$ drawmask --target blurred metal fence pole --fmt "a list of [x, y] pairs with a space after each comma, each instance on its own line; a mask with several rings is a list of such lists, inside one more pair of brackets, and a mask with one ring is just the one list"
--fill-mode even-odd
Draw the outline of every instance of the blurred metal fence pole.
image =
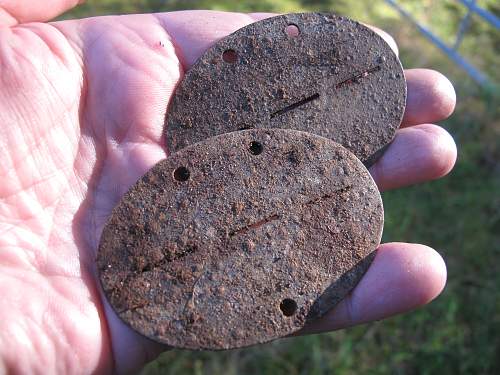
[[476, 5], [476, 1], [466, 0], [459, 0], [460, 2], [461, 3], [465, 5], [469, 10], [477, 14], [488, 22], [497, 29], [500, 29], [500, 19], [495, 15], [487, 10], [484, 9]]
[[[466, 14], [463, 18], [460, 23], [458, 32], [453, 47], [454, 51], [458, 49], [469, 26], [470, 22], [471, 16], [473, 12], [470, 7], [468, 10]], [[476, 0], [471, 0], [475, 3]]]
[[407, 11], [399, 5], [397, 1], [393, 0], [385, 0], [388, 4], [398, 11], [403, 17], [407, 19], [418, 28], [419, 31], [446, 54], [450, 59], [460, 67], [476, 82], [482, 86], [486, 86], [490, 84], [488, 77], [478, 69], [471, 64], [456, 51], [468, 26], [469, 21], [472, 11], [484, 19], [497, 29], [500, 29], [500, 19], [488, 11], [477, 6], [475, 1], [467, 0], [458, 0], [468, 8], [468, 12], [462, 21], [458, 32], [454, 46], [450, 47], [428, 29], [422, 25]]

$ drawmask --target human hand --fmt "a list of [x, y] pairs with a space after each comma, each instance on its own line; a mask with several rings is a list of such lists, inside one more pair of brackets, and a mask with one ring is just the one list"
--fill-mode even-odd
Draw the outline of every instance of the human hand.
[[[165, 348], [138, 335], [120, 321], [100, 294], [94, 264], [100, 233], [111, 211], [128, 188], [154, 164], [165, 157], [162, 136], [165, 110], [175, 88], [185, 72], [208, 47], [220, 38], [249, 23], [267, 16], [263, 14], [248, 15], [200, 11], [98, 18], [52, 23], [28, 23], [34, 21], [44, 21], [75, 5], [76, 0], [52, 0], [49, 5], [34, 1], [0, 0], [0, 146], [2, 183], [0, 187], [0, 291], [0, 371], [54, 373], [133, 372]], [[400, 187], [440, 177], [449, 172], [455, 162], [456, 148], [452, 138], [440, 127], [426, 123], [444, 119], [454, 110], [455, 94], [449, 81], [439, 73], [427, 70], [407, 70], [408, 102], [402, 127], [386, 153], [370, 170], [381, 190]], [[443, 260], [434, 250], [422, 245], [399, 243], [382, 244], [371, 267], [354, 291], [326, 316], [310, 325], [305, 331], [316, 332], [340, 328], [386, 317], [427, 303], [440, 293], [446, 281], [446, 269]], [[382, 34], [395, 49], [393, 40]]]

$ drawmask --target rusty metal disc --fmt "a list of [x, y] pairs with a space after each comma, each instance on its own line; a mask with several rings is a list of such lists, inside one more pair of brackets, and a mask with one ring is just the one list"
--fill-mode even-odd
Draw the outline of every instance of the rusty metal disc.
[[400, 62], [387, 43], [377, 34], [365, 26], [344, 17], [329, 14], [307, 13], [281, 15], [251, 24], [226, 37], [209, 49], [185, 75], [170, 104], [165, 123], [165, 138], [169, 152], [174, 152], [188, 145], [219, 134], [250, 128], [288, 128], [306, 131], [329, 138], [346, 147], [367, 165], [372, 164], [392, 140], [404, 114], [406, 99], [406, 83]]
[[369, 266], [380, 240], [383, 224], [383, 207], [377, 187], [363, 164], [349, 151], [329, 139], [300, 131], [256, 129], [225, 134], [185, 148], [153, 167], [128, 191], [114, 210], [102, 233], [97, 259], [98, 272], [104, 292], [119, 317], [135, 330], [152, 339], [175, 347], [195, 349], [228, 349], [266, 342], [292, 333], [303, 327], [306, 322], [322, 315], [343, 298], [358, 282]]

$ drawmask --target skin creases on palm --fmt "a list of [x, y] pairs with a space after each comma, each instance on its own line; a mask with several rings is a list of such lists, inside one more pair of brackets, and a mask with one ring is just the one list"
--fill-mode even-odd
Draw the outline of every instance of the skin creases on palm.
[[[0, 259], [2, 289], [4, 301], [16, 301], [2, 308], [4, 321], [15, 322], [21, 314], [25, 319], [19, 326], [4, 324], [2, 343], [12, 342], [12, 337], [31, 341], [42, 350], [32, 353], [33, 348], [26, 348], [24, 359], [39, 355], [37, 362], [42, 363], [67, 349], [76, 348], [76, 352], [68, 351], [67, 358], [57, 358], [73, 366], [110, 366], [110, 346], [105, 317], [93, 272], [93, 261], [101, 229], [112, 208], [126, 189], [153, 164], [165, 156], [160, 141], [164, 113], [169, 96], [181, 74], [181, 68], [171, 44], [155, 51], [126, 42], [132, 38], [143, 39], [134, 28], [114, 22], [116, 29], [122, 32], [102, 35], [109, 25], [96, 22], [88, 25], [88, 38], [95, 38], [88, 49], [78, 51], [80, 40], [68, 40], [63, 31], [46, 24], [26, 25], [14, 30], [2, 30], [2, 39], [9, 39], [9, 49], [2, 51], [2, 84], [0, 104], [2, 162], [1, 167], [4, 183], [0, 186], [2, 231]], [[166, 41], [165, 31], [153, 21], [150, 30], [141, 30], [146, 36]], [[19, 348], [1, 347], [5, 360], [15, 363]]]
[[[98, 18], [49, 24], [28, 23], [10, 27], [0, 26], [0, 140], [2, 183], [0, 187], [0, 291], [0, 366], [15, 372], [84, 372], [132, 371], [164, 348], [134, 333], [115, 316], [102, 298], [94, 270], [94, 260], [101, 230], [112, 209], [124, 193], [145, 171], [166, 156], [161, 138], [166, 108], [173, 91], [185, 72], [206, 48], [221, 37], [265, 15], [247, 15], [200, 11], [164, 14]], [[407, 244], [384, 244], [371, 268], [354, 292], [329, 315], [309, 329], [314, 332], [338, 328], [388, 316], [424, 304], [438, 295], [445, 283], [446, 269], [440, 256], [427, 246]], [[371, 172], [381, 188], [391, 188], [439, 177], [447, 173], [454, 163], [455, 150], [453, 141], [445, 131], [435, 125], [419, 124], [444, 118], [453, 110], [454, 102], [448, 80], [432, 71], [408, 71], [409, 88], [408, 119], [423, 114], [414, 125], [400, 130], [395, 142]], [[422, 111], [429, 101], [433, 103], [433, 112]], [[375, 293], [381, 298], [376, 301], [369, 297]]]

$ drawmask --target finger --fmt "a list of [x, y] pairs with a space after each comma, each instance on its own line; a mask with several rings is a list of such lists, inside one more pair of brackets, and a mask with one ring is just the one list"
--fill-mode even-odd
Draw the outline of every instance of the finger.
[[[407, 103], [404, 116], [402, 123], [402, 127], [419, 124], [440, 121], [447, 118], [453, 113], [456, 102], [456, 96], [454, 88], [451, 82], [443, 75], [436, 71], [428, 69], [409, 69], [405, 71], [405, 77], [407, 81]], [[399, 51], [396, 43], [392, 36], [379, 28], [370, 25], [366, 25], [381, 36], [397, 55]]]
[[375, 320], [383, 319], [399, 313], [406, 312], [426, 304], [438, 296], [444, 288], [446, 281], [446, 266], [441, 256], [434, 250], [424, 245], [401, 243], [388, 243], [380, 246], [373, 262], [369, 269], [355, 289], [331, 311], [321, 318], [307, 326], [301, 333], [314, 333], [338, 329]]
[[0, 0], [0, 24], [10, 26], [20, 23], [33, 22], [41, 22], [49, 20], [55, 17], [83, 2], [85, 0], [48, 0], [44, 1], [32, 0]]
[[386, 32], [381, 29], [377, 27], [366, 24], [363, 24], [367, 27], [371, 29], [384, 39], [385, 41], [390, 47], [396, 55], [397, 57], [399, 54], [399, 50], [396, 42], [392, 36]]
[[183, 64], [184, 69], [189, 69], [198, 59], [204, 52], [220, 39], [253, 22], [259, 17], [266, 18], [265, 14], [256, 15], [256, 19], [249, 14], [214, 11], [194, 10], [196, 11], [184, 11], [158, 14], [158, 17], [167, 31], [176, 47], [176, 51]]
[[450, 81], [443, 75], [437, 71], [426, 69], [410, 69], [405, 71], [405, 75], [407, 82], [407, 103], [402, 125], [403, 127], [413, 125], [431, 122], [436, 122], [447, 118], [454, 110], [456, 102], [456, 96], [454, 88]]
[[430, 124], [424, 124], [398, 130], [396, 137], [382, 157], [370, 168], [370, 172], [381, 191], [397, 188], [435, 179], [446, 175], [454, 166], [457, 154], [455, 142], [449, 133], [441, 127]]

